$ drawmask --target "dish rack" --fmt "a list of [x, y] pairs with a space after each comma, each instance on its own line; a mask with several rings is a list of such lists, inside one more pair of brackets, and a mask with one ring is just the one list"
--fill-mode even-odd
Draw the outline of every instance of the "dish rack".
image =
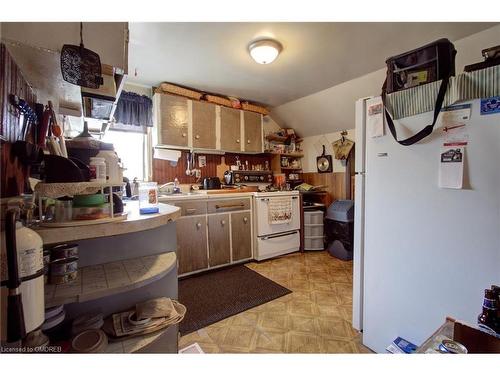
[[312, 211], [304, 211], [304, 250], [311, 250], [315, 251], [324, 250], [324, 233], [323, 212], [318, 210]]
[[[113, 187], [123, 187], [123, 183], [84, 182], [58, 183], [46, 183], [40, 182], [35, 187], [34, 192], [38, 199], [38, 208], [40, 221], [38, 225], [49, 227], [62, 227], [98, 224], [116, 221], [121, 221], [127, 219], [127, 213], [123, 213], [115, 214], [113, 207], [114, 206], [112, 190]], [[85, 220], [57, 221], [49, 221], [44, 219], [43, 208], [43, 198], [49, 198], [56, 199], [61, 197], [70, 196], [90, 194], [94, 194], [100, 191], [102, 195], [107, 193], [103, 192], [107, 187], [110, 191], [109, 195], [110, 217], [105, 218]]]

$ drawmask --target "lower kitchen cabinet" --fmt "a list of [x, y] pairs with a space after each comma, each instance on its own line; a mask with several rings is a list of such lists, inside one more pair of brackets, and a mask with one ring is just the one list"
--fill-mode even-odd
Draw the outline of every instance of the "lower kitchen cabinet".
[[196, 217], [181, 217], [177, 222], [177, 235], [178, 249], [177, 253], [179, 265], [178, 273], [181, 274], [208, 268], [207, 249], [207, 243], [206, 239], [207, 233], [207, 225], [206, 216], [198, 216]]
[[251, 258], [252, 254], [252, 236], [251, 219], [250, 212], [242, 212], [238, 213], [231, 213], [232, 250], [233, 261], [237, 261], [245, 259]]
[[229, 214], [216, 214], [208, 217], [209, 259], [209, 266], [212, 267], [225, 264], [229, 264], [231, 260], [230, 228], [229, 221]]

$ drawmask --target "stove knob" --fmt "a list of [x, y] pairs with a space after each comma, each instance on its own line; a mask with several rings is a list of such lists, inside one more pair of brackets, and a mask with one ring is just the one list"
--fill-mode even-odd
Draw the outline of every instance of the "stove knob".
[[236, 182], [240, 182], [240, 178], [237, 177], [235, 180]]
[[248, 181], [249, 177], [248, 176], [244, 176], [244, 180], [247, 181]]
[[264, 180], [264, 176], [260, 176], [260, 180], [263, 181]]

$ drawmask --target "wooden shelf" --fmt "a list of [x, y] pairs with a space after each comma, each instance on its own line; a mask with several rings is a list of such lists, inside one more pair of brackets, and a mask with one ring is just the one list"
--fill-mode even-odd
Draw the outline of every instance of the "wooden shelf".
[[305, 154], [296, 152], [292, 153], [280, 153], [268, 151], [267, 153], [274, 155], [278, 155], [286, 157], [297, 158], [301, 158], [305, 156], [303, 155]]
[[45, 284], [45, 307], [48, 308], [63, 304], [88, 301], [136, 289], [160, 279], [176, 266], [177, 260], [175, 252], [169, 252], [157, 255], [153, 255], [108, 263], [84, 267], [78, 269], [78, 278], [73, 282], [59, 285]]
[[302, 168], [298, 168], [286, 167], [281, 167], [282, 170], [288, 170], [293, 171], [302, 170]]
[[[279, 143], [283, 143], [286, 141], [288, 137], [275, 135], [276, 134], [269, 134], [265, 136], [266, 140]], [[303, 141], [303, 139], [299, 138], [295, 138], [295, 143], [299, 143]]]

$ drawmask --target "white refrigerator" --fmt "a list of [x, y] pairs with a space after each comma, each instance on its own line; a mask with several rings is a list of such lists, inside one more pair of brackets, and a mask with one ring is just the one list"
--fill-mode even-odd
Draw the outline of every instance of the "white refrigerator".
[[[399, 336], [419, 345], [437, 329], [449, 316], [474, 324], [481, 309], [484, 289], [500, 282], [500, 114], [480, 115], [480, 100], [471, 101], [471, 114], [466, 126], [468, 141], [464, 156], [464, 189], [447, 189], [438, 187], [438, 174], [440, 162], [440, 150], [444, 140], [443, 129], [437, 125], [431, 135], [413, 146], [402, 146], [395, 141], [385, 125], [385, 136], [371, 138], [371, 129], [367, 128], [367, 106], [381, 100], [377, 97], [358, 100], [356, 104], [356, 148], [354, 257], [353, 326], [363, 332], [363, 343], [376, 352], [383, 352], [393, 339]], [[399, 137], [406, 138], [433, 121], [431, 112], [395, 121]]]

